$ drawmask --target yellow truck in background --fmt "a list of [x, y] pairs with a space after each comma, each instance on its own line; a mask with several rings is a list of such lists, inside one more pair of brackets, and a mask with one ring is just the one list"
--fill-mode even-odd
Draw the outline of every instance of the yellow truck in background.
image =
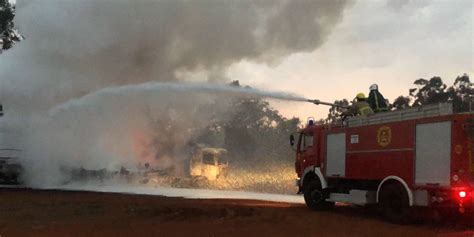
[[189, 173], [192, 178], [204, 178], [210, 181], [213, 181], [226, 176], [228, 169], [228, 162], [227, 155], [228, 153], [226, 149], [219, 148], [203, 147], [196, 147], [191, 156], [190, 162]]

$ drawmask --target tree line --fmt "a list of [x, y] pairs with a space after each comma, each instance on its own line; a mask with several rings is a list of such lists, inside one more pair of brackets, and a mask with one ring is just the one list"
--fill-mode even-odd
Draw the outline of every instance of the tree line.
[[435, 76], [428, 80], [421, 78], [414, 81], [415, 88], [410, 88], [408, 96], [401, 96], [397, 97], [392, 105], [393, 109], [402, 109], [414, 106], [421, 106], [429, 104], [449, 102], [453, 103], [453, 106], [456, 112], [465, 112], [470, 110], [469, 106], [473, 99], [474, 93], [470, 79], [466, 73], [457, 77], [452, 85], [448, 87], [439, 76]]
[[[460, 76], [457, 76], [452, 85], [448, 87], [439, 76], [435, 76], [430, 79], [421, 78], [414, 81], [414, 87], [409, 89], [408, 95], [402, 95], [397, 97], [392, 103], [388, 103], [390, 110], [397, 110], [426, 105], [430, 104], [443, 103], [449, 102], [453, 104], [453, 108], [455, 112], [466, 112], [471, 110], [470, 106], [474, 103], [474, 90], [468, 74], [464, 74]], [[322, 122], [330, 123], [339, 119], [345, 110], [340, 107], [332, 106], [329, 110], [327, 117]], [[346, 99], [336, 100], [334, 103], [338, 105], [348, 106], [350, 105], [350, 101]]]

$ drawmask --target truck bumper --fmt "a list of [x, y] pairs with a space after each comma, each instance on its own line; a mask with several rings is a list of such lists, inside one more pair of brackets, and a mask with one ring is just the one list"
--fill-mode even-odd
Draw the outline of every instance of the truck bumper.
[[441, 198], [441, 201], [439, 197], [431, 197], [431, 201], [429, 206], [435, 209], [440, 210], [456, 210], [461, 213], [474, 213], [474, 191], [467, 191], [465, 198], [461, 198], [456, 196], [459, 192], [455, 189], [444, 192], [448, 194], [448, 195]]

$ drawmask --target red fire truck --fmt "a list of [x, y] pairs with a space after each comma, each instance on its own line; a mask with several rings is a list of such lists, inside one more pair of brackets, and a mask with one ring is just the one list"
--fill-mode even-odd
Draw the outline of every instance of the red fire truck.
[[296, 136], [290, 135], [290, 141], [296, 152], [296, 161], [297, 185], [308, 207], [314, 210], [320, 210], [333, 206], [336, 201], [361, 205], [378, 204], [389, 219], [400, 220], [406, 217], [412, 207], [424, 207], [454, 209], [462, 212], [474, 209], [473, 200], [474, 168], [473, 152], [474, 130], [474, 113], [453, 113], [452, 104], [447, 103], [382, 113], [364, 117], [355, 117], [349, 118], [339, 124], [316, 125], [312, 120]]

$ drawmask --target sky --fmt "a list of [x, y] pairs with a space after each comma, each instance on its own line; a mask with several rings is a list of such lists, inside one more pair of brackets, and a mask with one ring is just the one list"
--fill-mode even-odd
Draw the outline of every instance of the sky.
[[[450, 86], [457, 76], [466, 73], [474, 78], [474, 47], [473, 18], [474, 12], [472, 0], [434, 0], [430, 1], [418, 0], [401, 0], [385, 1], [365, 0], [356, 2], [345, 10], [342, 22], [335, 27], [328, 39], [321, 47], [310, 53], [293, 54], [276, 65], [259, 64], [243, 61], [232, 66], [228, 72], [229, 78], [240, 80], [241, 84], [248, 84], [259, 88], [286, 91], [330, 102], [341, 98], [353, 99], [358, 92], [368, 93], [370, 84], [377, 83], [382, 93], [391, 101], [400, 95], [408, 95], [408, 89], [413, 87], [413, 81], [420, 78], [428, 79], [434, 76], [439, 76]], [[271, 104], [287, 117], [297, 116], [304, 120], [309, 117], [322, 118], [326, 116], [328, 111], [327, 107], [301, 103], [274, 102]]]

